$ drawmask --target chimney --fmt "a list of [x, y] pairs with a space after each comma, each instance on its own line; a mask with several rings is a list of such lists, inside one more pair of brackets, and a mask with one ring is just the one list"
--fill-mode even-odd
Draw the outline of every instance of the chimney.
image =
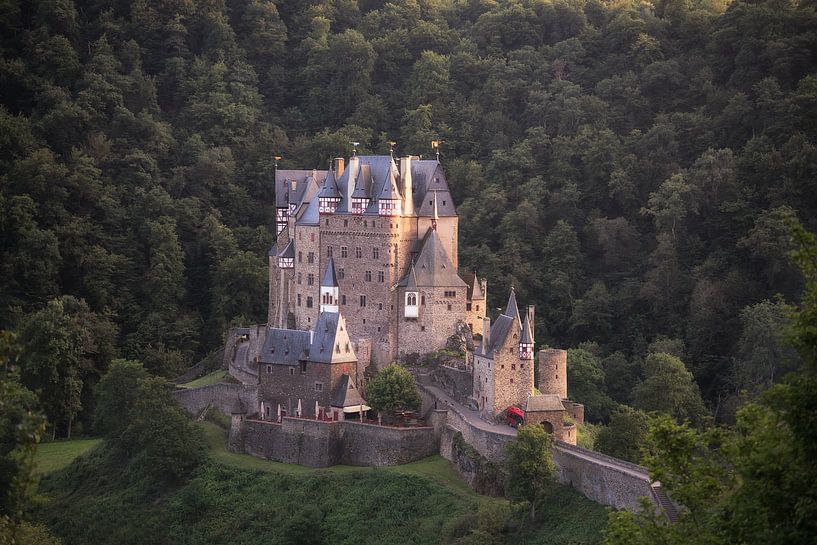
[[350, 158], [347, 171], [348, 171], [348, 179], [346, 188], [340, 188], [341, 190], [346, 192], [344, 196], [346, 200], [347, 208], [348, 213], [352, 211], [352, 200], [351, 196], [354, 191], [356, 179], [359, 171], [359, 157], [355, 155]]
[[491, 321], [489, 317], [483, 318], [482, 349], [482, 354], [487, 355], [488, 351], [488, 347], [490, 343], [490, 337]]
[[335, 179], [339, 179], [342, 175], [344, 171], [345, 166], [345, 162], [343, 157], [338, 157], [334, 159], [334, 165]]
[[402, 184], [402, 193], [405, 200], [403, 211], [405, 215], [414, 215], [414, 209], [411, 170], [411, 156], [400, 157], [400, 173]]
[[532, 343], [535, 336], [535, 320], [534, 322], [535, 314], [535, 306], [533, 305], [528, 305], [527, 308], [527, 312], [529, 319], [531, 327], [531, 332], [534, 336], [532, 339]]

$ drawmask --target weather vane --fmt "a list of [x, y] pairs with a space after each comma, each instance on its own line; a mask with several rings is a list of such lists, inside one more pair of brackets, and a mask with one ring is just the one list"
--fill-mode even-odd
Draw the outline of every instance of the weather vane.
[[444, 143], [444, 140], [433, 140], [431, 143], [432, 147], [436, 152], [436, 159], [439, 163], [440, 156], [440, 152], [439, 148], [442, 143]]
[[361, 144], [358, 142], [353, 141], [349, 143], [351, 143], [353, 147], [353, 156], [356, 156], [357, 151], [357, 147]]
[[278, 167], [278, 163], [282, 158], [282, 157], [278, 155], [275, 155], [274, 158], [274, 166], [276, 171]]
[[389, 144], [390, 154], [393, 158], [394, 146], [395, 146], [397, 142], [393, 141], [389, 141], [388, 144]]

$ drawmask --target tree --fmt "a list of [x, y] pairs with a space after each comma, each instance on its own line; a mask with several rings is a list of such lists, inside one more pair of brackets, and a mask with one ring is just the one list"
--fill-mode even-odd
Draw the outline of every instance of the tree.
[[647, 437], [648, 456], [644, 460], [653, 478], [661, 481], [675, 500], [684, 506], [677, 524], [666, 524], [652, 509], [640, 514], [612, 512], [605, 542], [609, 545], [645, 545], [655, 543], [678, 545], [733, 543], [756, 545], [810, 544], [817, 533], [817, 468], [813, 462], [817, 455], [817, 345], [817, 238], [791, 219], [789, 226], [799, 247], [793, 255], [805, 278], [806, 288], [802, 302], [791, 317], [791, 338], [803, 362], [799, 370], [788, 375], [782, 384], [774, 385], [755, 402], [749, 403], [738, 412], [735, 428], [714, 427], [701, 431], [677, 424], [667, 417], [660, 418], [652, 425]]
[[599, 431], [594, 445], [595, 449], [608, 455], [638, 463], [641, 459], [641, 449], [645, 442], [649, 424], [649, 416], [643, 411], [623, 405], [612, 413], [609, 424]]
[[695, 424], [702, 424], [708, 413], [701, 397], [699, 389], [692, 375], [679, 358], [666, 353], [654, 353], [648, 355], [644, 363], [643, 370], [645, 379], [633, 389], [632, 396], [633, 406], [646, 411], [655, 411], [670, 415], [681, 421], [688, 420]]
[[407, 370], [397, 364], [391, 364], [380, 370], [377, 374], [368, 384], [366, 390], [367, 403], [376, 410], [388, 413], [404, 410], [418, 410], [421, 404], [421, 399], [417, 390], [415, 379]]
[[139, 382], [150, 375], [139, 362], [130, 360], [113, 360], [110, 365], [107, 372], [96, 386], [96, 409], [94, 415], [93, 426], [94, 432], [108, 438], [115, 439], [122, 435], [128, 426], [132, 412], [136, 405]]
[[20, 349], [13, 334], [6, 331], [0, 331], [0, 543], [14, 544], [23, 521], [23, 514], [31, 499], [36, 484], [33, 460], [37, 445], [45, 429], [45, 420], [37, 409], [37, 398], [32, 392], [21, 385], [19, 381], [19, 369], [17, 365]]
[[584, 349], [569, 349], [567, 359], [567, 365], [569, 377], [568, 385], [570, 398], [585, 405], [588, 419], [595, 422], [607, 419], [615, 404], [606, 393], [605, 384], [605, 375], [601, 365], [595, 355]]
[[528, 502], [530, 507], [530, 520], [535, 521], [536, 503], [549, 484], [555, 471], [555, 467], [552, 458], [553, 440], [551, 434], [547, 433], [542, 426], [533, 425], [519, 427], [516, 440], [507, 445], [507, 459], [506, 466], [508, 473], [507, 489], [509, 497], [514, 500]]

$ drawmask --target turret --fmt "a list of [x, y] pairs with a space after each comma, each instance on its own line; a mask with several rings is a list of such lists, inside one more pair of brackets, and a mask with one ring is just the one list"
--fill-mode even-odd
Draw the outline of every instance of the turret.
[[400, 158], [400, 169], [401, 185], [403, 192], [404, 201], [403, 210], [404, 215], [414, 215], [415, 211], [414, 209], [413, 184], [411, 172], [411, 156], [407, 156]]
[[528, 306], [527, 311], [522, 329], [522, 334], [519, 345], [519, 358], [523, 360], [532, 360], [533, 358], [534, 343], [533, 326], [534, 318], [533, 314], [534, 310], [534, 306]]
[[516, 300], [515, 291], [513, 287], [511, 287], [508, 303], [504, 314], [509, 317], [514, 318], [519, 317], [518, 305]]
[[369, 206], [370, 201], [362, 174], [362, 169], [357, 177], [355, 188], [351, 195], [351, 210], [352, 214], [362, 215]]
[[319, 207], [319, 213], [323, 215], [328, 214], [334, 214], [341, 199], [341, 197], [337, 187], [335, 175], [331, 169], [330, 169], [326, 178], [323, 186], [318, 195]]
[[339, 312], [338, 308], [339, 290], [338, 282], [336, 276], [333, 259], [330, 256], [325, 273], [321, 282], [320, 291], [320, 312], [331, 312], [335, 313]]
[[378, 213], [382, 216], [400, 216], [402, 212], [401, 201], [401, 196], [397, 186], [397, 175], [394, 163], [392, 161], [386, 178], [384, 181], [382, 189], [378, 198]]

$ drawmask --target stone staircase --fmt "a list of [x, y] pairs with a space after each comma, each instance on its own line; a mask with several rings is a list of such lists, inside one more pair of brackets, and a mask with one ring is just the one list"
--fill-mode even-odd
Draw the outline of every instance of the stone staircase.
[[679, 511], [677, 506], [669, 497], [659, 481], [655, 481], [651, 486], [653, 496], [656, 502], [667, 518], [672, 523], [677, 522], [679, 515]]

